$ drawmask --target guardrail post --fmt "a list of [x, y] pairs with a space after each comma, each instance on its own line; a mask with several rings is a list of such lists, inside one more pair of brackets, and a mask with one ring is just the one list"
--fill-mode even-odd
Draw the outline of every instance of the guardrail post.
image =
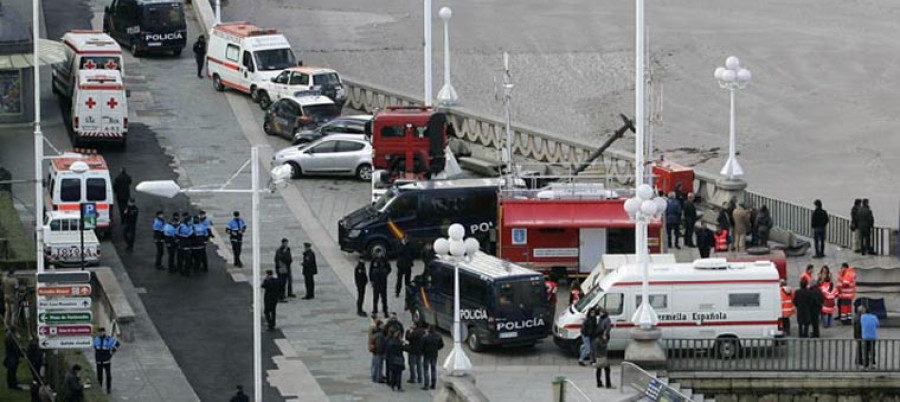
[[556, 376], [552, 381], [553, 402], [565, 402], [566, 399], [565, 394], [565, 386], [567, 379], [565, 376]]

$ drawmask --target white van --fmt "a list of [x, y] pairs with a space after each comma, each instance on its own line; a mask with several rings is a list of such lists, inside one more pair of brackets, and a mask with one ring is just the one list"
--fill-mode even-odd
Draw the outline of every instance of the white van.
[[67, 152], [61, 156], [52, 158], [50, 162], [45, 206], [47, 210], [72, 211], [78, 212], [82, 203], [94, 203], [98, 212], [97, 223], [97, 230], [107, 236], [111, 233], [111, 210], [114, 205], [114, 199], [109, 169], [102, 155]]
[[[715, 345], [720, 356], [724, 358], [734, 357], [738, 351], [740, 338], [777, 338], [783, 335], [780, 327], [781, 307], [778, 272], [773, 263], [766, 261], [747, 263], [730, 263], [723, 259], [701, 259], [691, 263], [650, 265], [650, 302], [658, 316], [663, 338], [716, 339]], [[634, 264], [628, 264], [605, 276], [595, 288], [557, 318], [553, 330], [555, 343], [565, 350], [575, 351], [579, 347], [582, 323], [588, 310], [596, 306], [606, 309], [613, 324], [609, 346], [609, 350], [624, 350], [629, 340], [629, 331], [634, 325], [631, 319], [641, 302], [642, 266]]]
[[298, 65], [290, 44], [284, 36], [273, 29], [262, 29], [246, 22], [231, 22], [216, 25], [211, 30], [207, 47], [207, 70], [216, 90], [221, 91], [228, 87], [250, 94], [256, 99], [255, 93], [258, 82], [269, 82], [286, 68]]
[[[593, 288], [599, 284], [603, 277], [623, 266], [629, 264], [633, 264], [637, 262], [637, 256], [634, 254], [604, 254], [588, 276], [580, 283], [580, 288], [583, 294], [588, 294]], [[649, 254], [649, 263], [654, 264], [676, 264], [677, 262], [674, 254]]]
[[81, 70], [116, 70], [124, 76], [122, 53], [121, 48], [117, 42], [108, 35], [99, 31], [85, 30], [74, 30], [65, 34], [62, 39], [66, 56], [66, 61], [54, 65], [52, 72], [52, 89], [54, 94], [71, 97], [77, 85], [77, 72]]
[[86, 141], [114, 141], [123, 146], [126, 142], [128, 127], [128, 114], [126, 92], [119, 72], [115, 70], [83, 70], [76, 73], [78, 84], [75, 89], [71, 104], [71, 116], [72, 140], [73, 146], [77, 147]]

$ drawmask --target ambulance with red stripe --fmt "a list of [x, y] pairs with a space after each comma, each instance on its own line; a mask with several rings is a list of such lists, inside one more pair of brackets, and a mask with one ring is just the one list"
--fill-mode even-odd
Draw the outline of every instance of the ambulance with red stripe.
[[116, 70], [124, 76], [122, 53], [120, 45], [108, 35], [100, 31], [84, 30], [74, 30], [65, 34], [62, 39], [66, 56], [66, 61], [54, 65], [52, 73], [52, 88], [54, 94], [71, 97], [77, 85], [77, 72], [83, 70]]
[[[676, 264], [658, 263], [649, 264], [649, 301], [658, 318], [658, 326], [664, 339], [705, 339], [716, 354], [724, 359], [738, 356], [742, 339], [773, 339], [782, 337], [779, 273], [771, 261], [745, 262], [729, 262], [724, 259], [711, 258]], [[642, 301], [642, 264], [627, 264], [608, 274], [587, 294], [557, 317], [553, 328], [554, 342], [564, 350], [577, 351], [581, 342], [581, 328], [586, 315], [591, 308], [600, 307], [607, 311], [613, 325], [608, 346], [610, 350], [624, 350], [630, 338], [629, 331], [636, 325], [631, 321]]]
[[97, 223], [97, 231], [109, 236], [111, 230], [112, 216], [110, 212], [114, 204], [114, 200], [111, 179], [108, 167], [102, 155], [86, 153], [67, 152], [62, 155], [51, 159], [49, 169], [49, 181], [46, 188], [45, 197], [45, 206], [48, 210], [71, 211], [79, 212], [80, 203], [95, 203], [98, 212]]
[[73, 95], [71, 105], [71, 116], [72, 142], [75, 147], [79, 146], [86, 141], [112, 141], [124, 146], [126, 142], [128, 127], [128, 113], [125, 89], [119, 71], [115, 70], [82, 70], [77, 73], [78, 84]]
[[245, 22], [230, 22], [217, 24], [211, 30], [207, 47], [207, 70], [216, 91], [222, 91], [229, 87], [252, 95], [255, 100], [258, 82], [269, 82], [287, 68], [299, 65], [290, 44], [285, 37], [274, 29], [264, 29]]

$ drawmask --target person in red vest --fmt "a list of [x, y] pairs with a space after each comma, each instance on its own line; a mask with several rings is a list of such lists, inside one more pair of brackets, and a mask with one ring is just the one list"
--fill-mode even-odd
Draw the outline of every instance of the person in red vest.
[[812, 264], [808, 264], [805, 271], [801, 274], [800, 278], [800, 282], [806, 281], [807, 283], [811, 283], [812, 281], [812, 274], [814, 267]]
[[578, 302], [581, 296], [580, 282], [575, 279], [572, 283], [570, 292], [568, 305], [570, 306]]
[[821, 309], [823, 328], [829, 328], [833, 321], [833, 317], [836, 309], [835, 304], [838, 294], [838, 290], [832, 279], [829, 268], [825, 265], [823, 265], [819, 272], [818, 281], [818, 285], [824, 297], [824, 301]]
[[782, 323], [782, 328], [785, 336], [790, 336], [790, 317], [794, 315], [796, 312], [793, 302], [794, 293], [792, 288], [786, 284], [785, 280], [781, 278], [780, 283], [782, 311], [782, 316], [780, 319]]
[[728, 230], [721, 227], [719, 227], [714, 236], [715, 240], [715, 251], [719, 252], [723, 252], [728, 251]]
[[842, 264], [838, 277], [838, 306], [841, 322], [845, 325], [851, 325], [853, 316], [853, 301], [856, 296], [856, 277], [855, 270], [846, 262]]

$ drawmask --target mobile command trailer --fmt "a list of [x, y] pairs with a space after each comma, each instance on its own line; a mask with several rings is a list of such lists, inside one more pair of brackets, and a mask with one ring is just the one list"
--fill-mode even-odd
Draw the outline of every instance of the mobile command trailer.
[[122, 51], [118, 43], [108, 35], [99, 31], [83, 30], [74, 30], [65, 34], [62, 39], [66, 56], [66, 60], [53, 66], [52, 75], [52, 89], [54, 94], [61, 95], [68, 98], [72, 96], [77, 83], [77, 72], [81, 70], [118, 70], [124, 77]]
[[[650, 264], [650, 301], [658, 316], [663, 338], [709, 339], [720, 357], [728, 358], [737, 356], [741, 338], [779, 338], [783, 335], [780, 327], [781, 305], [778, 272], [772, 262], [730, 263], [723, 259], [700, 259], [690, 264]], [[564, 350], [577, 350], [580, 340], [582, 323], [588, 310], [596, 306], [606, 309], [613, 324], [609, 345], [610, 350], [624, 350], [629, 339], [629, 330], [636, 325], [630, 321], [641, 301], [642, 267], [638, 264], [628, 264], [605, 276], [596, 287], [558, 317], [553, 328], [554, 342]]]
[[128, 114], [126, 92], [119, 72], [115, 70], [81, 70], [76, 73], [78, 83], [73, 94], [70, 113], [70, 125], [73, 145], [77, 147], [86, 141], [108, 141], [115, 142], [121, 146], [125, 146], [127, 137], [128, 125]]
[[171, 52], [176, 56], [180, 55], [187, 43], [187, 32], [184, 8], [181, 0], [112, 0], [111, 4], [104, 9], [103, 27], [105, 32], [122, 44], [129, 47], [134, 56], [138, 57], [145, 53], [152, 53]]
[[49, 182], [45, 196], [45, 206], [47, 210], [74, 211], [78, 213], [81, 203], [94, 203], [97, 211], [97, 230], [107, 236], [111, 233], [112, 217], [110, 211], [113, 207], [114, 201], [111, 180], [107, 164], [102, 156], [94, 154], [86, 154], [67, 152], [61, 156], [52, 158], [49, 167]]
[[269, 82], [287, 68], [298, 64], [288, 40], [274, 29], [263, 29], [245, 22], [231, 22], [214, 25], [210, 33], [207, 48], [207, 71], [215, 89], [221, 91], [228, 87], [250, 94], [256, 100], [257, 83], [265, 81]]
[[[550, 304], [546, 296], [543, 274], [525, 268], [478, 251], [469, 261], [459, 262], [461, 328], [464, 332], [464, 339], [471, 350], [478, 352], [489, 346], [523, 346], [535, 344], [550, 334], [552, 316]], [[454, 312], [454, 263], [445, 257], [440, 256], [428, 266], [424, 273], [416, 278], [414, 287], [407, 287], [412, 302], [410, 309], [414, 321], [423, 321], [448, 331], [452, 329]]]

